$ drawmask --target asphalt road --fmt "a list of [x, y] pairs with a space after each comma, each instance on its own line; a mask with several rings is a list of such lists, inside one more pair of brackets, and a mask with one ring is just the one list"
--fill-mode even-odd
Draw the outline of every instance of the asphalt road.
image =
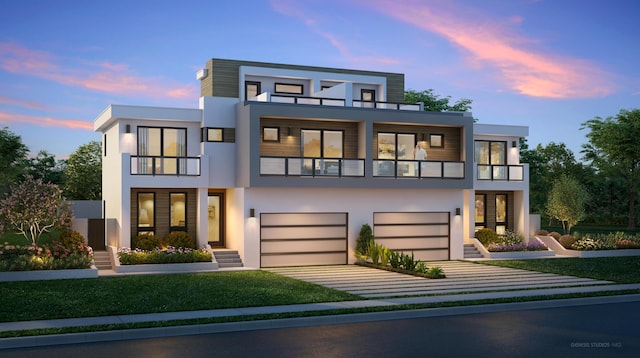
[[394, 357], [460, 357], [464, 356], [493, 357], [640, 357], [640, 302], [628, 302], [580, 306], [459, 315], [397, 320], [234, 332], [110, 342], [0, 350], [0, 357], [161, 357]]

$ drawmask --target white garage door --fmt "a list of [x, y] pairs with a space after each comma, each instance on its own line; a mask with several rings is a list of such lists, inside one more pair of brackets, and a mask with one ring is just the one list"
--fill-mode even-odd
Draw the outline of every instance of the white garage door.
[[347, 213], [260, 213], [261, 267], [291, 266], [324, 265], [347, 264], [347, 223], [348, 217]]
[[450, 260], [449, 244], [450, 240], [450, 212], [379, 212], [374, 214], [374, 233], [375, 241], [394, 251], [401, 251], [407, 254], [413, 252], [416, 259], [423, 260]]

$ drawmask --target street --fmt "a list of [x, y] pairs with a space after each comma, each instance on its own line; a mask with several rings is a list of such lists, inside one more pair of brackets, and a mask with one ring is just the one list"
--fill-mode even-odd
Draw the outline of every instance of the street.
[[0, 357], [72, 357], [89, 356], [93, 358], [126, 356], [145, 357], [362, 357], [426, 356], [431, 357], [489, 356], [496, 357], [514, 356], [521, 357], [582, 357], [601, 356], [612, 357], [637, 356], [640, 351], [640, 302], [628, 302], [543, 309], [537, 309], [357, 323], [235, 332], [83, 344], [0, 350]]

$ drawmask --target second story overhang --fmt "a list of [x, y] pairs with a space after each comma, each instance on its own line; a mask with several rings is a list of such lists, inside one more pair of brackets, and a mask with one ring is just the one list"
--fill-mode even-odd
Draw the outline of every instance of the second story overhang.
[[[468, 189], [473, 187], [473, 119], [470, 114], [391, 110], [368, 108], [321, 106], [309, 106], [268, 102], [247, 102], [237, 104], [236, 116], [237, 144], [237, 185], [243, 187], [264, 186], [400, 188], [451, 188]], [[308, 132], [324, 134], [340, 132], [340, 155], [306, 155], [303, 136]], [[434, 132], [443, 143], [428, 147], [429, 156], [426, 161], [418, 162], [411, 153], [418, 141], [427, 143]], [[381, 139], [383, 134], [399, 139], [392, 158], [380, 155]], [[273, 128], [278, 134], [277, 142], [265, 141], [265, 129]], [[396, 155], [395, 150], [405, 152]]]

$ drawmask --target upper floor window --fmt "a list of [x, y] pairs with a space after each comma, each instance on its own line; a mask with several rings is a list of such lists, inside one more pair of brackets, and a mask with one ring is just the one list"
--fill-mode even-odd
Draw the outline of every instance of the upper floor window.
[[252, 81], [246, 81], [245, 84], [245, 99], [250, 99], [257, 96], [262, 93], [261, 92], [261, 84], [260, 82]]
[[414, 160], [414, 150], [416, 141], [415, 134], [384, 133], [378, 133], [378, 159], [393, 159]]
[[361, 100], [364, 101], [375, 101], [376, 99], [376, 91], [372, 89], [362, 89], [361, 92]]
[[279, 83], [275, 83], [275, 93], [293, 94], [298, 95], [302, 95], [303, 93], [303, 85], [301, 84], [295, 84]]
[[485, 141], [479, 140], [475, 142], [475, 148], [474, 159], [477, 164], [490, 165], [506, 165], [506, 146], [507, 142], [503, 141]]
[[343, 158], [343, 131], [329, 130], [306, 130], [301, 130], [302, 155], [306, 158]]
[[138, 156], [155, 156], [178, 157], [186, 157], [187, 153], [187, 149], [186, 136], [187, 132], [186, 128], [172, 128], [150, 127], [138, 127]]

